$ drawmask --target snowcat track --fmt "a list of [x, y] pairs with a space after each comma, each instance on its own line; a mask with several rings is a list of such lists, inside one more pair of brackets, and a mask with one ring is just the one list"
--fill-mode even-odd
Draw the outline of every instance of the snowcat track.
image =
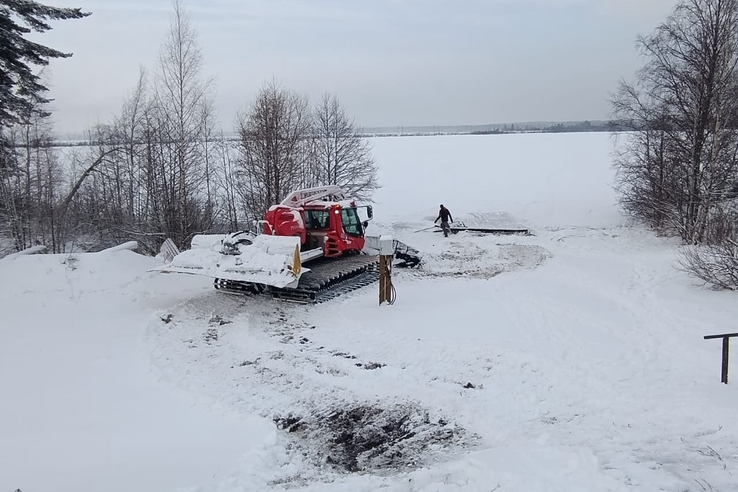
[[268, 288], [264, 286], [239, 282], [216, 279], [214, 283], [216, 289], [222, 292], [240, 294], [271, 294], [273, 298], [300, 304], [317, 304], [331, 300], [364, 287], [378, 281], [379, 275], [379, 260], [377, 256], [363, 255], [356, 255], [338, 259], [321, 259], [306, 265], [311, 271], [303, 274], [297, 288], [291, 289]]

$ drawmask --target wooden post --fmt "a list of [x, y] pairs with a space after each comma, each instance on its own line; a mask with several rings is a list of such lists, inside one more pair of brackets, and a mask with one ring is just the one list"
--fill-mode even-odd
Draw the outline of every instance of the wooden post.
[[389, 271], [392, 264], [394, 253], [394, 242], [392, 236], [380, 236], [379, 275], [379, 305], [386, 303], [392, 304], [392, 285]]
[[729, 357], [729, 351], [730, 337], [724, 337], [722, 345], [722, 363], [721, 382], [728, 385], [728, 379]]
[[722, 353], [721, 376], [721, 383], [728, 384], [729, 358], [730, 338], [738, 337], [738, 333], [732, 333], [726, 334], [704, 336], [704, 340], [715, 339], [722, 339]]
[[379, 255], [379, 266], [380, 270], [379, 275], [379, 305], [382, 305], [383, 303], [388, 301], [388, 293], [386, 287], [386, 255]]

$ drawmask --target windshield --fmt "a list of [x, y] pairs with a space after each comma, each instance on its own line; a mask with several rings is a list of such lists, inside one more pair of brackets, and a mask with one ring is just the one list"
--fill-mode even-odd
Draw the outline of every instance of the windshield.
[[329, 211], [319, 210], [306, 210], [305, 215], [306, 229], [327, 229], [329, 226]]
[[341, 213], [342, 223], [344, 230], [347, 234], [355, 236], [359, 236], [363, 233], [360, 220], [358, 214], [357, 210], [354, 208], [343, 208]]

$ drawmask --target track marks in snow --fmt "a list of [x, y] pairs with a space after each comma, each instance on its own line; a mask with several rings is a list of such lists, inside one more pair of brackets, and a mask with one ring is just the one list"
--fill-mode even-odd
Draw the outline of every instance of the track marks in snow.
[[551, 253], [539, 245], [529, 244], [490, 242], [490, 238], [495, 236], [477, 235], [473, 233], [462, 233], [462, 237], [452, 236], [448, 238], [440, 238], [441, 241], [448, 241], [448, 244], [433, 245], [428, 251], [423, 251], [423, 261], [419, 270], [419, 274], [425, 276], [487, 279], [495, 277], [503, 273], [530, 270], [540, 267], [551, 257]]
[[[173, 318], [184, 322], [181, 330], [198, 345], [190, 354], [171, 332], [151, 333], [176, 366], [190, 368], [191, 373], [174, 379], [241, 409], [304, 427], [282, 434], [279, 443], [289, 451], [281, 458], [294, 466], [270, 474], [272, 487], [302, 486], [306, 490], [448, 490], [531, 489], [565, 482], [573, 490], [672, 491], [731, 490], [738, 480], [730, 474], [738, 459], [730, 444], [738, 429], [717, 430], [733, 418], [718, 407], [706, 410], [710, 422], [694, 411], [696, 393], [709, 398], [710, 391], [695, 393], [695, 368], [703, 367], [698, 351], [685, 350], [689, 312], [665, 302], [674, 276], [660, 246], [631, 229], [609, 231], [558, 231], [541, 237], [512, 239], [510, 243], [456, 244], [453, 237], [431, 255], [440, 271], [466, 265], [473, 279], [475, 267], [506, 256], [519, 272], [489, 283], [443, 278], [427, 278], [405, 271], [396, 273], [402, 301], [390, 309], [376, 309], [373, 295], [358, 293], [313, 308], [295, 307], [264, 300], [241, 301], [213, 294], [177, 308]], [[413, 454], [415, 442], [397, 442], [395, 409], [412, 403], [433, 415], [427, 422], [447, 421], [465, 431], [439, 457], [430, 471], [399, 460], [402, 480], [378, 476], [377, 468], [387, 467], [386, 454], [377, 459], [361, 447], [377, 438], [370, 432], [362, 437], [363, 417], [377, 408], [389, 412], [382, 442], [387, 450], [403, 448]], [[361, 481], [330, 474], [359, 466], [375, 474]], [[356, 416], [357, 429], [340, 438], [329, 416], [342, 423]], [[452, 298], [456, 317], [435, 305]], [[214, 312], [232, 324], [209, 326]], [[527, 268], [541, 252], [546, 268]], [[209, 330], [217, 329], [217, 338], [204, 343]], [[529, 459], [532, 454], [541, 457], [535, 465]], [[563, 482], [559, 470], [569, 473]], [[345, 453], [344, 442], [354, 451]]]
[[333, 344], [317, 344], [311, 339], [316, 326], [304, 320], [307, 308], [264, 299], [243, 299], [214, 293], [177, 306], [151, 321], [148, 336], [154, 348], [153, 358], [165, 377], [178, 384], [238, 410], [274, 419], [285, 432], [282, 442], [292, 456], [304, 465], [298, 473], [281, 477], [285, 483], [296, 483], [309, 478], [316, 479], [328, 472], [405, 471], [475, 445], [476, 437], [454, 422], [452, 417], [400, 394], [393, 398], [379, 397], [357, 390], [357, 380], [375, 379], [387, 366], [380, 358], [371, 359], [359, 357]]

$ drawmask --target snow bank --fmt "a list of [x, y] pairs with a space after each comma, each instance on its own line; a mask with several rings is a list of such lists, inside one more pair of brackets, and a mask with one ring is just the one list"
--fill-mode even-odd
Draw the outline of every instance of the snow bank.
[[126, 250], [132, 251], [136, 251], [138, 249], [139, 245], [137, 241], [128, 241], [128, 242], [100, 251], [100, 253], [107, 253]]
[[147, 269], [160, 265], [157, 260], [125, 250], [105, 254], [95, 253], [51, 254], [27, 256], [7, 257], [0, 261], [0, 295], [11, 296], [21, 293], [41, 295], [56, 292], [66, 292], [72, 295], [118, 291], [133, 282], [145, 278]]
[[34, 255], [41, 254], [46, 252], [48, 248], [44, 245], [36, 245], [38, 246], [33, 246], [25, 249], [21, 251], [7, 255], [3, 258], [11, 260], [17, 257], [29, 255]]
[[60, 490], [120, 492], [135, 490], [171, 490], [225, 479], [238, 464], [240, 456], [274, 433], [271, 425], [258, 419], [226, 413], [161, 384], [149, 370], [151, 362], [140, 344], [147, 317], [157, 308], [210, 291], [211, 284], [194, 277], [174, 277], [145, 273], [158, 262], [127, 250], [101, 254], [39, 255], [0, 260], [0, 385], [2, 402], [0, 414], [0, 490]]

